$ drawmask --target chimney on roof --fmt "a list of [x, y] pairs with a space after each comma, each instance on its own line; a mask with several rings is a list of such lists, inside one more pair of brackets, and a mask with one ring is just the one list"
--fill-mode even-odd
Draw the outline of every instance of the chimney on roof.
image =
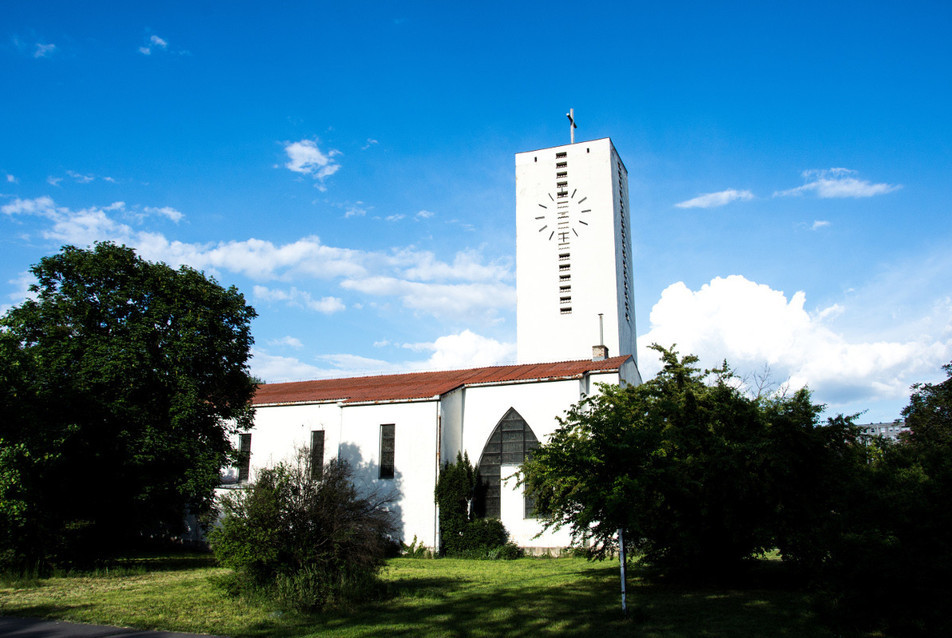
[[603, 326], [603, 313], [598, 313], [599, 321], [599, 345], [594, 345], [592, 349], [592, 361], [600, 361], [608, 358], [608, 348], [604, 345]]

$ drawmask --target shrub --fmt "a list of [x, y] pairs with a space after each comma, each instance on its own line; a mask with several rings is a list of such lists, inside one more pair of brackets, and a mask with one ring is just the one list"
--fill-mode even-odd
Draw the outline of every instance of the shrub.
[[462, 536], [471, 519], [470, 505], [476, 483], [476, 471], [465, 454], [458, 452], [456, 462], [447, 463], [441, 468], [435, 490], [435, 500], [439, 508], [439, 524], [441, 543], [441, 555], [453, 554], [459, 551]]
[[307, 455], [303, 454], [296, 465], [282, 464], [260, 471], [255, 485], [223, 499], [224, 516], [219, 527], [210, 534], [210, 544], [220, 563], [235, 570], [235, 589], [241, 594], [264, 595], [281, 607], [300, 610], [314, 610], [371, 594], [377, 583], [376, 576], [391, 545], [395, 527], [392, 515], [386, 507], [393, 499], [392, 495], [361, 495], [352, 483], [352, 471], [346, 463], [333, 461], [326, 465], [320, 478], [313, 478], [307, 464]]

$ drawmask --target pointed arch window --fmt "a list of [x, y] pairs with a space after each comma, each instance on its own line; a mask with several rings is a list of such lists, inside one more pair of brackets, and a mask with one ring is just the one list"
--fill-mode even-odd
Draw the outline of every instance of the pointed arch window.
[[[497, 424], [484, 447], [478, 463], [477, 482], [474, 501], [474, 513], [481, 518], [501, 518], [501, 465], [517, 465], [523, 463], [539, 445], [538, 441], [531, 428], [523, 418], [514, 408], [510, 408]], [[531, 500], [527, 498], [525, 502], [525, 517], [532, 517], [534, 508]]]

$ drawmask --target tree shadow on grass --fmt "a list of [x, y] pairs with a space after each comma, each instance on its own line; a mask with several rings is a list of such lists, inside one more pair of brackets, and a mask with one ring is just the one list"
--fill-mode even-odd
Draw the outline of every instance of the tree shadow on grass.
[[588, 565], [555, 584], [551, 574], [521, 578], [500, 582], [480, 582], [480, 577], [452, 578], [421, 576], [391, 583], [392, 598], [347, 611], [331, 611], [290, 625], [253, 628], [248, 635], [325, 636], [499, 636], [527, 637], [541, 635], [608, 636], [772, 636], [789, 637], [830, 635], [810, 613], [805, 594], [780, 588], [744, 588], [694, 587], [677, 583], [652, 583], [641, 578], [636, 567], [632, 570], [628, 588], [629, 619], [623, 618], [620, 608], [619, 575], [617, 565]]

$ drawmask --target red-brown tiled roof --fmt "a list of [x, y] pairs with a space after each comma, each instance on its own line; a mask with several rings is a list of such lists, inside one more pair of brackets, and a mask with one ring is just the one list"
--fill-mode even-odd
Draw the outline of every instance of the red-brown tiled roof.
[[339, 401], [351, 403], [419, 399], [434, 397], [465, 385], [517, 381], [577, 378], [588, 372], [617, 370], [630, 356], [625, 355], [598, 361], [588, 360], [486, 367], [461, 370], [428, 372], [267, 384], [259, 386], [253, 401], [254, 405]]

